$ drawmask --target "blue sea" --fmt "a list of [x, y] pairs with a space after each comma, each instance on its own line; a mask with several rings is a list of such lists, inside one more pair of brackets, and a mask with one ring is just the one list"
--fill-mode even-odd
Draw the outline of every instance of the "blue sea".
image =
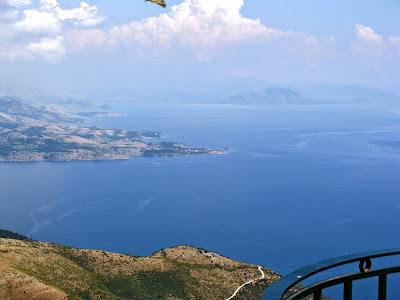
[[[245, 106], [190, 104], [111, 104], [112, 111], [127, 113], [124, 117], [86, 120], [86, 126], [96, 125], [114, 128], [161, 131], [163, 141], [179, 141], [191, 146], [222, 150], [228, 148], [226, 155], [208, 155], [166, 158], [147, 158], [141, 157], [118, 161], [11, 163], [0, 163], [0, 227], [28, 235], [34, 239], [59, 243], [82, 248], [99, 249], [135, 255], [148, 255], [156, 250], [180, 244], [193, 245], [211, 250], [234, 259], [262, 265], [284, 274], [309, 264], [328, 258], [370, 250], [400, 247], [400, 108], [390, 105], [356, 104], [327, 104], [323, 105]], [[389, 280], [393, 291], [397, 285]], [[377, 299], [372, 295], [361, 299]]]

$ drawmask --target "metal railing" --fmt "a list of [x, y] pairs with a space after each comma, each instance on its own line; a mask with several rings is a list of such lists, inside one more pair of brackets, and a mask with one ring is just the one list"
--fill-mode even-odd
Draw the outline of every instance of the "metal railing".
[[[386, 300], [387, 290], [387, 274], [400, 273], [400, 266], [396, 266], [374, 270], [371, 270], [372, 264], [371, 259], [375, 258], [400, 255], [400, 248], [398, 249], [391, 249], [366, 252], [339, 257], [330, 259], [304, 267], [285, 276], [267, 288], [261, 299], [264, 300], [298, 300], [304, 297], [312, 295], [314, 300], [322, 300], [322, 290], [326, 288], [338, 285], [343, 283], [343, 300], [352, 300], [352, 285], [353, 281], [366, 278], [375, 277], [379, 277], [378, 292], [378, 300]], [[303, 280], [323, 271], [354, 262], [359, 262], [359, 268], [360, 272], [348, 274], [332, 278], [315, 283], [303, 288], [287, 297], [286, 296], [289, 291]]]

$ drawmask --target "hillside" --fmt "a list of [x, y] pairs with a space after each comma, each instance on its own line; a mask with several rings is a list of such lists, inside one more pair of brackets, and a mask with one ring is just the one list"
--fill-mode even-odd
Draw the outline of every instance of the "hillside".
[[27, 241], [0, 238], [0, 299], [142, 299], [225, 299], [232, 295], [238, 286], [254, 278], [254, 283], [247, 285], [234, 299], [259, 299], [262, 293], [269, 284], [278, 279], [280, 275], [266, 268], [261, 268], [265, 274], [265, 279], [260, 279], [260, 272], [257, 266], [232, 260], [212, 252], [191, 246], [178, 246], [158, 251], [147, 257], [137, 257], [96, 250], [84, 250], [45, 242]]
[[27, 237], [23, 235], [6, 230], [2, 229], [0, 229], [0, 238], [15, 239], [15, 240], [28, 241], [34, 241], [28, 237]]
[[64, 122], [77, 121], [71, 118], [67, 113], [67, 109], [64, 110], [60, 109], [60, 106], [53, 105], [54, 110], [42, 105], [41, 106], [32, 104], [15, 97], [8, 97], [4, 96], [0, 98], [0, 121], [26, 122], [31, 121], [56, 122]]

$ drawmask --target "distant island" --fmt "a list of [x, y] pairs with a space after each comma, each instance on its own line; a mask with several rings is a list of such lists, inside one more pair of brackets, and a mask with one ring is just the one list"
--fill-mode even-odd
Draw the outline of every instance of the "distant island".
[[[137, 156], [177, 156], [207, 154], [221, 154], [225, 152], [201, 148], [193, 148], [177, 142], [150, 142], [145, 140], [149, 138], [161, 138], [161, 132], [145, 131], [132, 131], [116, 129], [110, 129], [99, 127], [86, 127], [73, 124], [82, 120], [69, 117], [71, 113], [78, 114], [69, 106], [66, 114], [63, 110], [63, 105], [37, 106], [30, 104], [17, 98], [5, 97], [0, 97], [0, 161], [13, 161], [17, 162], [40, 161], [112, 160], [121, 159], [127, 159]], [[98, 113], [88, 112], [87, 116], [97, 116]], [[78, 104], [81, 110], [82, 104]]]
[[298, 92], [291, 89], [285, 88], [268, 88], [260, 91], [238, 94], [225, 99], [224, 103], [229, 104], [256, 105], [286, 104], [311, 104], [320, 103], [320, 100], [309, 96], [305, 96]]

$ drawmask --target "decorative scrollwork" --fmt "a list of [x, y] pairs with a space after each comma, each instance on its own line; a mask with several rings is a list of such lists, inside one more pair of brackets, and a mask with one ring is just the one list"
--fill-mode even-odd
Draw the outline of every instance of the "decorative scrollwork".
[[372, 263], [371, 262], [370, 258], [362, 258], [360, 261], [359, 265], [359, 269], [361, 273], [368, 273], [370, 271]]

